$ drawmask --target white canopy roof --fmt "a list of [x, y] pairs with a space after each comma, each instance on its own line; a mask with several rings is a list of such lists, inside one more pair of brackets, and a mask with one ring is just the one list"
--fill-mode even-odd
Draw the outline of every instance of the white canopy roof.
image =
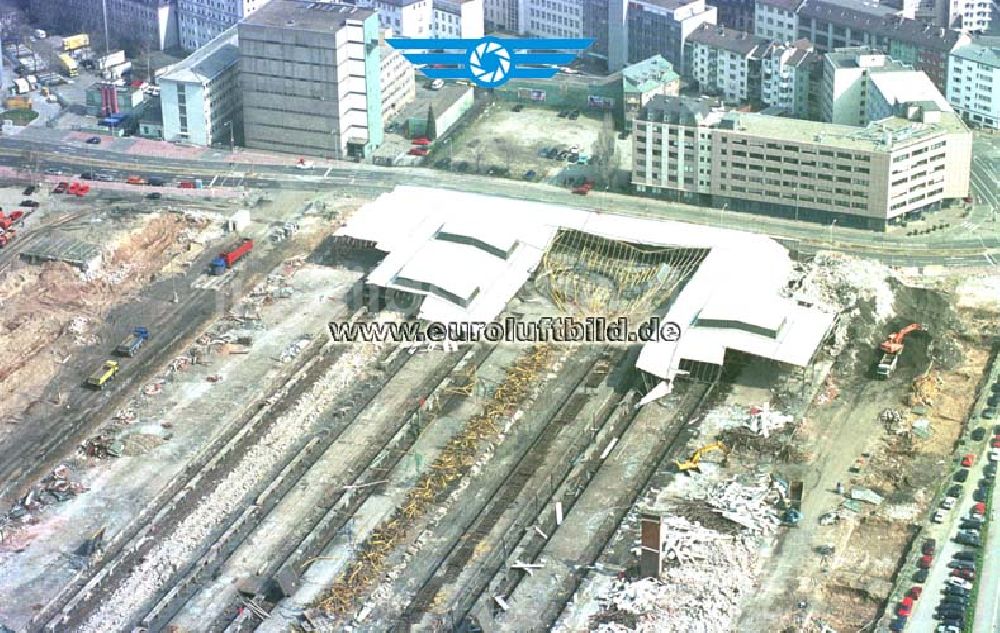
[[[721, 365], [727, 348], [797, 365], [806, 365], [833, 322], [834, 315], [802, 306], [780, 295], [792, 272], [792, 263], [784, 247], [766, 236], [670, 221], [610, 215], [542, 203], [506, 199], [470, 193], [415, 187], [400, 187], [359, 209], [337, 233], [373, 242], [388, 255], [368, 277], [368, 283], [426, 295], [419, 317], [435, 321], [487, 321], [495, 319], [537, 266], [553, 237], [561, 229], [574, 229], [594, 235], [640, 244], [709, 250], [707, 257], [673, 302], [664, 320], [679, 323], [682, 332], [680, 342], [662, 341], [645, 344], [636, 366], [661, 378], [673, 378], [682, 358]], [[464, 306], [431, 291], [422, 292], [403, 280], [435, 286], [470, 301]], [[459, 243], [435, 238], [440, 232], [468, 237], [472, 243]], [[477, 241], [512, 254], [506, 259], [475, 245]], [[725, 324], [729, 327], [694, 326], [698, 318]], [[778, 330], [773, 338], [753, 329]]]

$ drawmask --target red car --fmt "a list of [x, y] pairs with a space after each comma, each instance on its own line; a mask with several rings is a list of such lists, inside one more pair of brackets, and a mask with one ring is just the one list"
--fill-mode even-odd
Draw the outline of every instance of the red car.
[[991, 447], [994, 448], [1000, 448], [1000, 438], [996, 437], [991, 441]]
[[429, 154], [429, 150], [425, 148], [421, 147], [415, 147], [409, 150], [408, 154], [416, 156], [426, 156]]
[[970, 453], [965, 455], [962, 459], [961, 463], [962, 467], [966, 467], [967, 468], [972, 467], [975, 461], [975, 455]]
[[66, 192], [69, 188], [69, 183], [65, 182], [59, 182], [53, 191], [54, 194], [62, 194]]
[[950, 574], [951, 577], [955, 577], [970, 581], [974, 580], [975, 575], [973, 570], [969, 569], [953, 569]]
[[924, 555], [918, 560], [917, 566], [921, 569], [928, 569], [932, 566], [933, 559], [931, 555]]
[[584, 183], [577, 187], [572, 190], [572, 193], [580, 195], [586, 195], [592, 190], [594, 183], [590, 181], [585, 181]]
[[972, 507], [970, 513], [971, 514], [985, 515], [986, 506], [985, 502], [976, 502]]
[[900, 617], [909, 617], [912, 613], [912, 609], [901, 604], [897, 608], [896, 615]]
[[922, 586], [912, 586], [907, 595], [914, 600], [918, 600], [922, 593]]
[[428, 146], [432, 143], [430, 139], [426, 137], [418, 137], [411, 140], [412, 145], [424, 146]]

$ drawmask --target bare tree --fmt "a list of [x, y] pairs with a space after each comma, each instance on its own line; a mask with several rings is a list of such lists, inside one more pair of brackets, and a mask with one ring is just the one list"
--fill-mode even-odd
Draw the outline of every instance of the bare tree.
[[475, 163], [475, 170], [477, 174], [481, 171], [482, 161], [485, 155], [485, 148], [479, 139], [473, 139], [469, 144], [473, 151], [473, 155]]
[[507, 169], [511, 170], [513, 165], [514, 149], [504, 138], [497, 138], [496, 141], [504, 160], [504, 164]]
[[609, 187], [613, 186], [618, 168], [619, 161], [612, 114], [607, 112], [604, 118], [603, 124], [597, 140], [595, 152], [593, 159], [594, 173], [600, 184]]

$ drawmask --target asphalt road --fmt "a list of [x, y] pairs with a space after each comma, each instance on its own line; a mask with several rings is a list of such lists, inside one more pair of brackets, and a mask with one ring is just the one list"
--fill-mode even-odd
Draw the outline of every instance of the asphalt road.
[[[0, 165], [22, 166], [26, 152], [32, 152], [42, 168], [55, 167], [75, 173], [87, 170], [115, 171], [122, 177], [132, 174], [173, 179], [200, 178], [207, 185], [268, 189], [282, 188], [303, 190], [345, 187], [365, 195], [376, 195], [400, 185], [429, 186], [572, 206], [625, 215], [671, 219], [699, 224], [720, 226], [770, 235], [792, 248], [808, 251], [827, 249], [874, 257], [896, 266], [946, 265], [951, 266], [997, 266], [1000, 261], [1000, 223], [985, 223], [971, 233], [967, 231], [940, 232], [927, 236], [909, 236], [849, 229], [686, 205], [620, 194], [596, 192], [585, 197], [572, 195], [567, 190], [549, 185], [421, 168], [392, 168], [350, 163], [301, 169], [291, 165], [267, 164], [236, 164], [222, 161], [182, 159], [119, 153], [80, 143], [59, 143], [14, 137], [0, 141]], [[981, 166], [977, 180], [985, 190], [992, 190], [988, 168]], [[1000, 205], [1000, 199], [985, 194], [986, 203]]]

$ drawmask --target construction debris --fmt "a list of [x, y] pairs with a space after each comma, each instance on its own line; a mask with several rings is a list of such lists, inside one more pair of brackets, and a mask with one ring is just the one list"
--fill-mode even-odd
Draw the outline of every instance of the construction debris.
[[784, 414], [780, 411], [772, 411], [770, 408], [770, 403], [766, 403], [762, 406], [751, 406], [746, 422], [746, 426], [754, 433], [760, 435], [766, 439], [774, 431], [782, 428], [793, 420], [793, 416]]
[[866, 488], [852, 488], [850, 491], [850, 497], [852, 500], [865, 502], [875, 505], [880, 505], [883, 501], [883, 497], [871, 490]]
[[88, 439], [78, 448], [81, 454], [99, 459], [116, 458], [122, 455], [124, 448], [124, 444], [110, 435], [100, 434], [96, 436]]

